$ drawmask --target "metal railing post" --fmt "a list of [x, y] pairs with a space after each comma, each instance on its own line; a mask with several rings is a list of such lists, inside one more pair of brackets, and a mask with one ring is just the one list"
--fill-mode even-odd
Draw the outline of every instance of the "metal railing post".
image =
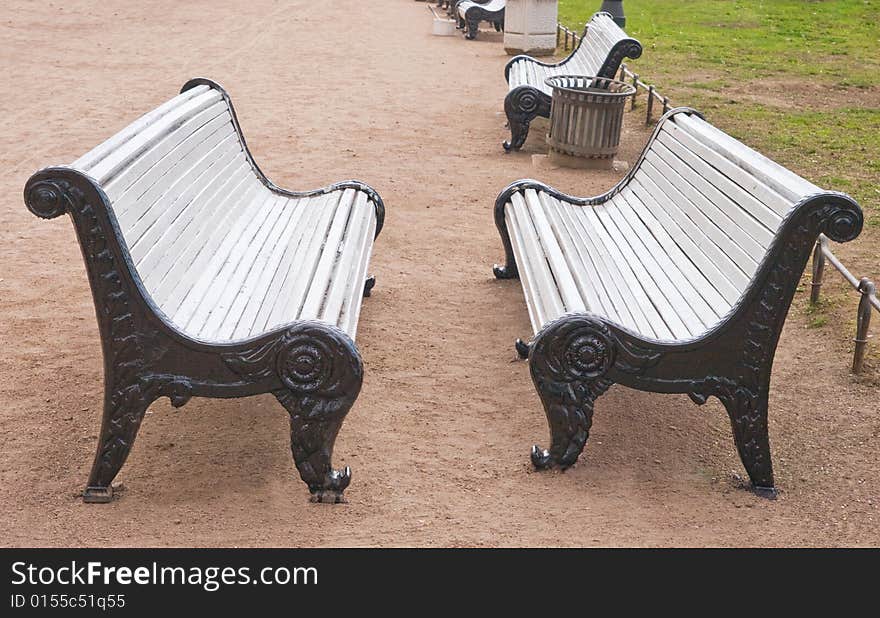
[[636, 108], [636, 100], [638, 93], [638, 84], [639, 78], [638, 74], [633, 74], [632, 83], [636, 91], [633, 93], [631, 105], [631, 110]]
[[654, 86], [650, 85], [648, 88], [647, 102], [646, 121], [646, 125], [650, 125], [652, 116], [654, 97]]
[[854, 340], [855, 346], [852, 370], [854, 374], [860, 373], [862, 368], [868, 339], [868, 331], [870, 323], [872, 306], [870, 301], [876, 290], [875, 284], [866, 277], [864, 277], [860, 280], [858, 289], [862, 296], [859, 303], [857, 321], [856, 335]]
[[825, 265], [826, 261], [823, 249], [823, 241], [821, 237], [817, 240], [814, 250], [812, 261], [812, 276], [810, 300], [810, 305], [816, 305], [819, 301]]

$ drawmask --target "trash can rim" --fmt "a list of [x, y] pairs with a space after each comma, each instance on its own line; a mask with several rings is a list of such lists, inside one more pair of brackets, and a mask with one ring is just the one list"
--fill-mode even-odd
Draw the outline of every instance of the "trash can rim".
[[[627, 97], [631, 96], [635, 93], [636, 89], [633, 85], [625, 82], [609, 78], [585, 75], [567, 74], [561, 74], [548, 77], [544, 80], [546, 84], [555, 90], [559, 90], [574, 93], [585, 93], [596, 94], [607, 97]], [[618, 92], [610, 92], [603, 89], [595, 88], [588, 86], [582, 87], [561, 85], [555, 82], [573, 78], [587, 80], [591, 84], [593, 80], [598, 79], [602, 80], [606, 84], [619, 84], [623, 88]]]

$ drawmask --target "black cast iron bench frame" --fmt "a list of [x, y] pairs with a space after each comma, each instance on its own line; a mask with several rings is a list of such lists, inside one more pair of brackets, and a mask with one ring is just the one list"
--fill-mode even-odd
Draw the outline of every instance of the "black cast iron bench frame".
[[[193, 397], [233, 398], [272, 393], [290, 414], [291, 448], [295, 464], [315, 502], [340, 502], [351, 477], [350, 469], [334, 470], [331, 465], [333, 447], [342, 422], [359, 394], [363, 377], [363, 359], [351, 338], [339, 328], [319, 321], [297, 321], [250, 339], [228, 344], [206, 343], [189, 337], [176, 329], [151, 301], [121, 240], [121, 231], [106, 194], [89, 176], [67, 167], [49, 167], [34, 174], [26, 184], [23, 197], [30, 212], [43, 219], [52, 219], [66, 213], [71, 217], [82, 252], [94, 300], [104, 359], [104, 412], [96, 456], [83, 497], [85, 502], [108, 503], [113, 497], [112, 482], [128, 456], [148, 406], [161, 397], [168, 397], [173, 407], [181, 407]], [[246, 155], [263, 184], [277, 194], [294, 197], [312, 196], [347, 188], [367, 193], [375, 208], [377, 237], [384, 221], [384, 201], [369, 185], [356, 181], [344, 181], [318, 190], [298, 192], [278, 188], [261, 172], [248, 149], [229, 96], [216, 82], [198, 77], [184, 84], [182, 93], [201, 84], [222, 91]], [[375, 279], [367, 279], [363, 293], [368, 296]]]
[[[547, 416], [551, 437], [551, 448], [532, 447], [531, 460], [536, 469], [567, 468], [575, 464], [589, 436], [595, 401], [615, 383], [647, 392], [687, 394], [700, 406], [713, 396], [722, 402], [730, 418], [736, 447], [756, 493], [766, 497], [776, 497], [768, 433], [768, 403], [772, 365], [779, 338], [802, 273], [820, 233], [839, 243], [856, 239], [863, 225], [863, 211], [851, 197], [837, 192], [820, 192], [803, 198], [785, 215], [765, 256], [738, 302], [716, 326], [696, 339], [672, 343], [648, 339], [598, 314], [573, 312], [546, 323], [528, 344], [518, 339], [515, 345], [520, 358], [528, 358], [531, 376]], [[494, 205], [494, 218], [505, 250], [506, 264], [493, 269], [499, 280], [520, 277], [506, 221], [505, 207], [513, 195], [534, 188], [575, 206], [590, 207], [605, 203], [624, 188], [639, 172], [640, 165], [665, 121], [679, 113], [701, 115], [693, 109], [677, 108], [662, 117], [639, 160], [617, 186], [601, 196], [590, 198], [571, 197], [535, 180], [520, 180], [503, 189]]]

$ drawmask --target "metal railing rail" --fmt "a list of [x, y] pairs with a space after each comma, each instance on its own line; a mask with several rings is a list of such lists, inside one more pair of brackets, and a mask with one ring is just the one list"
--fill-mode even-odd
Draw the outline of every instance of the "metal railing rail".
[[830, 263], [843, 277], [847, 282], [861, 294], [857, 315], [856, 334], [854, 340], [855, 345], [852, 369], [853, 373], [857, 374], [861, 372], [869, 336], [868, 332], [871, 316], [871, 308], [880, 312], [880, 300], [876, 295], [876, 286], [869, 278], [865, 277], [858, 279], [848, 270], [830, 250], [827, 237], [821, 234], [813, 252], [812, 273], [810, 304], [815, 306], [819, 300], [820, 292], [823, 281], [824, 269], [826, 262]]
[[[662, 106], [661, 115], [670, 109], [669, 98], [660, 94], [656, 87], [643, 81], [638, 74], [633, 73], [623, 62], [620, 67], [618, 81], [629, 81], [636, 89], [631, 100], [631, 109], [636, 109], [640, 88], [647, 92], [646, 115], [646, 125], [652, 124], [656, 100]], [[580, 35], [557, 22], [557, 47], [562, 46], [566, 52], [577, 46], [581, 39]]]

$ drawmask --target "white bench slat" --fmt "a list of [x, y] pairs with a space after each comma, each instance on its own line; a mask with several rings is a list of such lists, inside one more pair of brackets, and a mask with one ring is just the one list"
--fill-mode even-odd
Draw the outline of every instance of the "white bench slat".
[[334, 267], [338, 258], [338, 251], [345, 231], [347, 227], [355, 195], [353, 189], [346, 189], [341, 196], [334, 218], [320, 252], [320, 256], [313, 274], [304, 303], [298, 315], [298, 319], [309, 320], [318, 319], [330, 288], [334, 272]]
[[623, 254], [628, 260], [639, 278], [640, 282], [665, 323], [675, 337], [681, 338], [698, 333], [703, 329], [704, 324], [697, 314], [690, 301], [685, 298], [683, 290], [678, 289], [646, 244], [648, 240], [642, 237], [651, 235], [639, 227], [635, 231], [620, 212], [621, 208], [615, 201], [612, 207], [598, 210], [599, 218], [605, 220], [606, 226]]
[[208, 91], [209, 87], [205, 85], [199, 85], [167, 101], [158, 107], [144, 115], [94, 148], [72, 163], [70, 167], [87, 173], [110, 153], [118, 148], [149, 125], [189, 100]]
[[[644, 206], [644, 210], [640, 215], [644, 221], [649, 215], [653, 215], [678, 248], [685, 260], [691, 261], [701, 274], [723, 297], [728, 304], [732, 305], [740, 296], [741, 288], [732, 283], [716, 264], [715, 260], [704, 253], [701, 247], [706, 243], [697, 244], [699, 232], [688, 218], [682, 218], [675, 208], [670, 208], [671, 214], [654, 196], [663, 196], [662, 191], [647, 175], [632, 179], [630, 186]], [[663, 204], [668, 204], [668, 200], [662, 199]], [[663, 238], [658, 232], [658, 239]], [[692, 282], [696, 280], [689, 278]]]
[[556, 199], [548, 197], [548, 202], [554, 206], [560, 223], [559, 228], [555, 231], [565, 249], [565, 253], [578, 283], [589, 310], [608, 316], [619, 323], [623, 323], [601, 279], [598, 275], [598, 268], [594, 263], [586, 245], [577, 232], [578, 225], [573, 218], [573, 209]]
[[766, 249], [771, 243], [781, 218], [771, 209], [767, 207], [681, 143], [667, 131], [662, 131], [658, 136], [658, 142], [662, 144], [684, 162], [692, 171], [687, 177], [691, 184], [700, 186], [701, 192], [715, 202], [731, 219], [735, 219], [738, 225]]
[[205, 146], [210, 149], [203, 153], [201, 158], [193, 162], [187, 171], [177, 178], [166, 194], [155, 204], [133, 225], [124, 231], [124, 235], [135, 263], [140, 262], [143, 256], [158, 242], [162, 235], [179, 233], [181, 226], [172, 224], [177, 217], [201, 191], [209, 187], [209, 183], [215, 179], [211, 171], [219, 160], [225, 160], [225, 157], [233, 157], [240, 151], [238, 141], [230, 136], [216, 144], [209, 143]]
[[236, 175], [241, 179], [248, 168], [244, 166], [237, 152], [231, 150], [218, 159], [207, 172], [211, 177], [209, 182], [205, 184], [174, 222], [174, 226], [159, 238], [150, 246], [139, 260], [134, 260], [143, 281], [151, 280], [153, 269], [162, 268], [167, 259], [176, 259], [187, 242], [193, 238], [197, 228], [203, 227], [202, 223], [208, 215], [211, 203], [219, 199], [218, 192], [230, 177]]
[[705, 145], [731, 158], [739, 165], [760, 179], [772, 189], [793, 203], [808, 195], [820, 193], [821, 189], [730, 136], [697, 117], [682, 114], [678, 122], [702, 140]]
[[601, 246], [594, 243], [589, 227], [581, 218], [577, 209], [570, 209], [568, 213], [572, 222], [572, 229], [579, 240], [582, 249], [582, 253], [588, 256], [590, 262], [585, 262], [585, 268], [589, 269], [592, 267], [595, 278], [599, 280], [599, 289], [600, 297], [604, 291], [603, 303], [613, 307], [613, 312], [607, 315], [616, 316], [619, 323], [633, 330], [637, 330], [638, 326], [624, 296], [618, 286], [618, 281], [611, 276], [610, 269], [614, 267], [609, 261]]
[[311, 236], [316, 233], [316, 228], [319, 220], [323, 215], [329, 196], [309, 197], [300, 198], [297, 202], [297, 211], [301, 213], [287, 248], [278, 266], [276, 275], [269, 284], [264, 298], [253, 321], [249, 335], [253, 335], [266, 330], [271, 326], [269, 320], [277, 304], [282, 315], [285, 307], [290, 307], [288, 300], [290, 290], [299, 274], [299, 268], [294, 266], [305, 251]]
[[510, 236], [511, 246], [518, 266], [519, 278], [525, 295], [527, 308], [533, 332], [537, 333], [543, 324], [542, 315], [537, 304], [538, 297], [533, 285], [533, 276], [531, 266], [527, 260], [516, 216], [511, 203], [507, 203], [505, 207], [505, 221]]
[[371, 256], [377, 223], [374, 204], [370, 200], [367, 204], [368, 212], [368, 226], [363, 236], [362, 243], [357, 255], [361, 255], [358, 267], [354, 275], [354, 282], [349, 291], [349, 296], [345, 301], [340, 313], [339, 326], [354, 338], [356, 334], [366, 279], [369, 261]]
[[273, 297], [271, 293], [279, 288], [292, 255], [296, 252], [304, 228], [302, 224], [308, 210], [306, 198], [285, 198], [284, 209], [287, 216], [281, 215], [285, 222], [263, 263], [263, 267], [260, 273], [249, 278], [248, 284], [252, 289], [249, 300], [243, 308], [231, 336], [233, 340], [243, 339], [263, 331], [255, 326], [261, 318], [261, 313]]
[[528, 189], [524, 192], [526, 205], [536, 229], [542, 249], [547, 260], [556, 285], [562, 299], [565, 312], [584, 312], [587, 308], [574, 280], [556, 236], [552, 230], [543, 202], [534, 189]]
[[[215, 131], [225, 127], [229, 134], [235, 134], [226, 103], [221, 101], [191, 118], [177, 130], [168, 134], [102, 186], [118, 212], [123, 212], [135, 200], [137, 196], [152, 185], [156, 178], [166, 173], [180, 157], [184, 156], [189, 150], [196, 148]], [[125, 196], [131, 188], [137, 190]], [[161, 161], [162, 165], [156, 166]]]
[[356, 262], [362, 249], [364, 235], [368, 227], [368, 220], [371, 208], [367, 203], [367, 196], [363, 193], [357, 193], [353, 204], [344, 236], [340, 243], [336, 263], [326, 298], [320, 313], [320, 319], [337, 326], [341, 316], [343, 304], [348, 296], [351, 287], [358, 287], [363, 291], [363, 280], [355, 281], [358, 269]]
[[[187, 317], [183, 323], [187, 331], [201, 336], [212, 315], [224, 314], [227, 307], [220, 307], [220, 299], [229, 300], [229, 290], [237, 291], [233, 286], [233, 281], [236, 277], [236, 270], [249, 249], [256, 247], [255, 239], [262, 230], [266, 230], [268, 221], [274, 221], [272, 206], [276, 199], [275, 195], [266, 191], [258, 193], [258, 209], [255, 215], [234, 228], [221, 249], [212, 259], [207, 268], [181, 306], [181, 315]], [[186, 309], [190, 310], [188, 314], [184, 313]]]
[[584, 207], [577, 213], [591, 226], [594, 236], [604, 249], [608, 258], [612, 277], [616, 279], [622, 295], [627, 294], [630, 298], [628, 306], [639, 331], [657, 338], [670, 338], [672, 334], [642, 286], [639, 278], [615, 242], [599, 217], [597, 211], [605, 206], [596, 207]]
[[180, 275], [165, 304], [173, 309], [172, 319], [184, 328], [208, 289], [216, 272], [220, 269], [231, 249], [240, 236], [242, 228], [257, 217], [264, 200], [257, 199], [258, 195], [266, 196], [265, 192], [255, 185], [250, 185], [245, 181], [245, 189], [233, 206], [235, 210], [234, 216], [230, 217], [222, 228], [218, 228], [205, 244], [197, 247], [198, 251], [192, 262], [184, 266], [185, 272]]
[[[186, 232], [182, 233], [163, 259], [148, 273], [145, 283], [149, 292], [159, 306], [172, 306], [179, 303], [192, 286], [202, 267], [213, 253], [215, 246], [220, 243], [247, 204], [243, 199], [250, 193], [256, 193], [257, 187], [248, 180], [251, 173], [250, 167], [233, 172], [227, 181], [217, 188], [216, 202], [209, 202], [208, 209], [213, 208], [216, 215], [211, 220], [211, 226], [203, 225], [198, 222], [191, 223]], [[207, 210], [206, 216], [213, 211]]]
[[288, 276], [267, 320], [267, 328], [273, 328], [297, 319], [313, 277], [321, 251], [336, 213], [342, 192], [335, 192], [326, 196], [312, 207], [317, 209], [308, 234], [300, 245], [288, 271]]
[[667, 178], [671, 175], [678, 175], [658, 157], [649, 152], [644, 159], [642, 166], [645, 176], [653, 182], [665, 197], [663, 204], [681, 227], [686, 230], [705, 254], [711, 257], [729, 280], [734, 283], [738, 290], [743, 289], [748, 282], [751, 272], [755, 270], [755, 265], [745, 253], [726, 238], [723, 234], [702, 211], [680, 192], [677, 185], [673, 185]]
[[123, 229], [128, 233], [138, 220], [142, 218], [156, 205], [160, 210], [163, 204], [162, 197], [180, 177], [181, 170], [185, 170], [201, 157], [204, 151], [224, 139], [234, 139], [239, 149], [240, 145], [230, 124], [213, 130], [208, 129], [194, 137], [194, 144], [189, 144], [171, 154], [156, 165], [127, 191], [114, 202], [114, 210]]
[[102, 185], [108, 182], [134, 159], [142, 154], [165, 136], [181, 126], [192, 116], [223, 100], [221, 94], [213, 89], [187, 101], [153, 123], [111, 152], [99, 163], [89, 170], [89, 175]]
[[577, 224], [577, 231], [581, 237], [581, 241], [589, 250], [597, 274], [616, 309], [622, 325], [637, 331], [644, 327], [653, 334], [653, 330], [648, 327], [644, 318], [628, 301], [629, 295], [628, 290], [609, 253], [603, 242], [597, 235], [593, 225], [584, 215], [584, 210], [574, 208], [571, 212], [572, 218]]
[[[744, 270], [757, 265], [763, 257], [766, 245], [756, 240], [748, 231], [761, 229], [756, 221], [730, 201], [705, 180], [683, 160], [679, 158], [658, 140], [651, 149], [678, 175], [675, 182], [676, 186], [726, 237], [718, 245], [723, 248], [730, 243], [744, 253], [743, 263], [738, 262]], [[765, 229], [764, 240], [769, 244], [771, 236], [767, 237]]]
[[515, 194], [512, 198], [513, 211], [517, 221], [523, 251], [531, 268], [532, 280], [532, 288], [536, 295], [536, 312], [543, 322], [546, 318], [560, 315], [565, 312], [564, 302], [555, 283], [553, 275], [542, 247], [533, 221], [529, 213], [524, 197], [520, 194]]
[[258, 217], [246, 229], [233, 248], [222, 267], [213, 280], [195, 316], [188, 324], [188, 328], [208, 340], [224, 340], [229, 338], [228, 334], [223, 334], [221, 330], [230, 311], [243, 286], [247, 280], [253, 266], [264, 250], [268, 249], [267, 243], [273, 232], [279, 230], [278, 221], [283, 211], [278, 205], [281, 198], [274, 194], [269, 194]]
[[625, 221], [632, 233], [645, 247], [648, 252], [656, 261], [660, 269], [670, 280], [667, 293], [678, 292], [706, 328], [711, 325], [729, 309], [729, 305], [686, 256], [659, 223], [646, 210], [632, 190], [628, 189], [615, 196], [615, 203], [618, 208], [616, 212]]
[[676, 140], [690, 151], [709, 164], [736, 186], [727, 195], [738, 197], [743, 194], [749, 196], [738, 203], [766, 224], [769, 229], [775, 231], [784, 215], [790, 210], [793, 204], [728, 159], [704, 145], [676, 123], [675, 118], [664, 124], [663, 130], [674, 136]]
[[[275, 196], [273, 210], [278, 212], [277, 219], [269, 218], [267, 222], [269, 227], [268, 233], [257, 237], [253, 243], [258, 248], [250, 247], [237, 272], [239, 278], [232, 284], [237, 290], [225, 316], [213, 316], [206, 325], [206, 331], [210, 333], [210, 338], [220, 340], [231, 340], [236, 338], [235, 333], [241, 323], [248, 306], [252, 304], [258, 307], [260, 303], [257, 297], [261, 295], [260, 283], [265, 271], [269, 269], [270, 262], [276, 254], [276, 250], [284, 250], [285, 246], [281, 240], [296, 210], [289, 207], [289, 199], [284, 196]], [[250, 324], [242, 324], [242, 330], [250, 330]], [[224, 304], [222, 300], [217, 307], [222, 310]], [[277, 257], [271, 262], [273, 267], [277, 264]]]

